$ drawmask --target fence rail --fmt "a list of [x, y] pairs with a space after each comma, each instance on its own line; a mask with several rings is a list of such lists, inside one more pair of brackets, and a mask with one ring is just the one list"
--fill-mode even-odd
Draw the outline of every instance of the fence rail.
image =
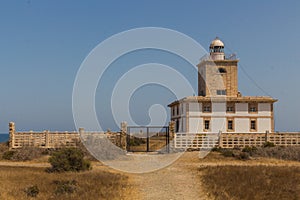
[[66, 131], [49, 131], [35, 132], [31, 131], [25, 132], [16, 132], [14, 123], [9, 123], [9, 145], [10, 149], [13, 149], [25, 147], [50, 148], [49, 149], [53, 148], [72, 147], [76, 147], [80, 143], [81, 137], [85, 141], [89, 137], [93, 139], [106, 138], [110, 140], [115, 145], [125, 149], [126, 144], [125, 142], [125, 138], [122, 133], [109, 132], [103, 133], [105, 132], [88, 132], [81, 128], [80, 127], [79, 132], [73, 131], [70, 132]]
[[[174, 138], [173, 142], [175, 148], [190, 148], [194, 149], [218, 147], [227, 148], [232, 148], [236, 147], [243, 148], [247, 146], [261, 146], [266, 142], [271, 142], [278, 146], [300, 146], [300, 132], [282, 132], [268, 133], [270, 132], [262, 133], [174, 133], [171, 130], [170, 139]], [[126, 123], [120, 132], [105, 132], [86, 132], [83, 128], [79, 129], [79, 132], [52, 132], [48, 131], [36, 132], [31, 131], [27, 132], [16, 132], [14, 123], [12, 121], [9, 125], [9, 145], [11, 149], [24, 147], [25, 146], [43, 148], [52, 148], [73, 147], [78, 145], [80, 140], [81, 135], [83, 140], [90, 136], [97, 135], [97, 137], [91, 137], [96, 138], [104, 137], [108, 139], [117, 146], [125, 150], [126, 148]], [[172, 125], [170, 129], [173, 130]]]
[[273, 143], [278, 146], [300, 146], [300, 132], [296, 132], [292, 133], [291, 132], [271, 133], [265, 132], [267, 133], [209, 133], [205, 134], [201, 133], [202, 134], [190, 133], [176, 133], [174, 139], [175, 148], [190, 148], [194, 149], [203, 148], [211, 148], [215, 147], [228, 148], [234, 148], [236, 147], [243, 148], [247, 146], [262, 146], [264, 143], [269, 142]]

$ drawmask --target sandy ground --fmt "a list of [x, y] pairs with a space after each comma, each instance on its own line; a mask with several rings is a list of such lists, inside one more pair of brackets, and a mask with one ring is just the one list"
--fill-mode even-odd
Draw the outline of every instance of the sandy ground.
[[[202, 189], [200, 179], [200, 174], [197, 169], [197, 162], [200, 162], [197, 158], [197, 154], [187, 153], [180, 157], [176, 162], [169, 166], [160, 170], [154, 172], [142, 174], [131, 174], [130, 176], [133, 184], [137, 190], [138, 194], [139, 194], [138, 198], [147, 200], [154, 199], [176, 200], [183, 199], [200, 199], [207, 199], [206, 195]], [[194, 156], [196, 159], [193, 159]]]
[[[209, 199], [201, 185], [201, 173], [198, 169], [202, 167], [215, 166], [255, 166], [259, 165], [272, 166], [300, 166], [300, 162], [292, 161], [286, 161], [274, 159], [269, 159], [263, 158], [244, 161], [240, 161], [233, 158], [225, 158], [216, 153], [212, 153], [208, 156], [202, 159], [199, 158], [199, 152], [186, 152], [177, 160], [169, 166], [153, 172], [136, 174], [117, 171], [106, 166], [98, 162], [93, 162], [93, 170], [103, 170], [127, 175], [129, 178], [129, 184], [128, 188], [124, 188], [126, 196], [126, 199], [158, 199], [170, 200], [185, 199], [192, 199], [190, 200], [199, 199]], [[17, 166], [40, 167], [49, 167], [50, 165], [42, 160], [37, 162], [32, 161], [28, 162], [18, 162], [0, 161], [0, 166]]]

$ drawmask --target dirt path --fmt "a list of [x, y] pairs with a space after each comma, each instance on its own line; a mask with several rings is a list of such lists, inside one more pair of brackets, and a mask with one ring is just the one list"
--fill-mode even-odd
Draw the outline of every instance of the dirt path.
[[175, 200], [190, 199], [207, 199], [203, 190], [202, 189], [200, 179], [200, 174], [197, 169], [197, 161], [199, 165], [199, 161], [196, 154], [186, 153], [170, 166], [160, 170], [154, 172], [142, 174], [130, 174], [129, 176], [135, 189], [136, 187], [139, 194], [140, 195], [136, 198], [148, 200], [153, 199]]

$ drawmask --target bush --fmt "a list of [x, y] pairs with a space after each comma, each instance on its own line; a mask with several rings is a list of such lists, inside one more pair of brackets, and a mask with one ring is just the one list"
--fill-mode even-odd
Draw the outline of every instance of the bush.
[[239, 154], [235, 155], [236, 158], [242, 160], [246, 160], [250, 159], [250, 154], [247, 152], [240, 152]]
[[32, 197], [36, 197], [38, 195], [39, 191], [39, 189], [37, 185], [33, 185], [35, 186], [31, 186], [25, 189], [25, 194], [26, 192], [27, 196]]
[[9, 160], [11, 160], [15, 152], [16, 151], [5, 151], [2, 156], [2, 159]]
[[2, 153], [8, 150], [9, 150], [9, 143], [7, 142], [1, 142], [0, 145], [0, 153]]
[[143, 144], [146, 144], [146, 142], [144, 138], [139, 138], [133, 137], [135, 138], [130, 138], [130, 143], [129, 141], [130, 146], [139, 146]]
[[98, 161], [88, 150], [81, 141], [78, 141], [77, 144], [76, 143], [78, 150], [79, 148], [81, 152], [82, 151], [83, 154], [85, 159], [92, 161]]
[[275, 144], [271, 142], [265, 142], [263, 145], [263, 147], [267, 148], [268, 147], [275, 147]]
[[223, 149], [220, 147], [213, 147], [211, 150], [211, 151], [216, 152], [222, 152]]
[[275, 146], [276, 147], [262, 148], [263, 147], [256, 149], [258, 150], [254, 152], [254, 156], [259, 157], [266, 157], [279, 159], [288, 160], [300, 161], [300, 147], [298, 146], [289, 146], [285, 147]]
[[51, 172], [55, 172], [74, 171], [83, 171], [91, 169], [91, 165], [89, 161], [84, 159], [84, 157], [83, 153], [80, 149], [72, 148], [65, 148], [53, 153], [52, 155], [49, 159], [49, 163], [53, 166], [46, 171]]
[[43, 150], [39, 148], [35, 147], [21, 147], [23, 148], [16, 149], [13, 155], [10, 160], [17, 161], [26, 161], [38, 158], [42, 156], [42, 152]]
[[68, 194], [72, 193], [76, 191], [76, 187], [77, 183], [75, 180], [69, 181], [62, 181], [56, 180], [52, 182], [56, 185], [55, 194], [57, 195], [64, 194]]
[[252, 147], [248, 146], [244, 148], [243, 147], [242, 152], [247, 153], [251, 156], [258, 150], [255, 146], [250, 146]]
[[234, 157], [234, 152], [232, 150], [228, 149], [223, 149], [221, 152], [223, 156], [228, 157]]

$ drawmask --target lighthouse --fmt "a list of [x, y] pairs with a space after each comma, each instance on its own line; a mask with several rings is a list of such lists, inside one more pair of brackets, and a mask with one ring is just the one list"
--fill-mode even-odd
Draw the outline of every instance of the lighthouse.
[[171, 109], [171, 120], [175, 122], [175, 132], [188, 133], [232, 133], [257, 133], [274, 132], [274, 118], [273, 105], [277, 100], [267, 96], [242, 96], [238, 89], [238, 60], [235, 55], [227, 56], [224, 50], [225, 46], [223, 41], [217, 37], [210, 43], [209, 50], [209, 54], [201, 59], [198, 65], [198, 96], [189, 96], [179, 100], [175, 101], [168, 105]]

